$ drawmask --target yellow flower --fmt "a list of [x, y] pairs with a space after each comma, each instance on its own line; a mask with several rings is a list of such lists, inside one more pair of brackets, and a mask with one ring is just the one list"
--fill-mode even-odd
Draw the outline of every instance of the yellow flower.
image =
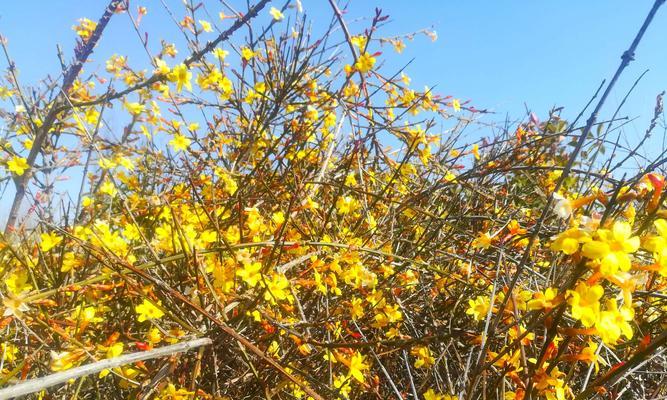
[[55, 372], [59, 371], [63, 371], [72, 368], [74, 365], [79, 363], [85, 356], [85, 352], [82, 350], [77, 350], [73, 351], [66, 351], [58, 353], [51, 351], [51, 358], [50, 369]]
[[179, 133], [175, 134], [173, 138], [169, 141], [169, 145], [176, 151], [184, 151], [187, 149], [191, 142], [191, 140], [183, 135]]
[[412, 349], [411, 353], [416, 359], [414, 364], [415, 368], [429, 368], [435, 364], [435, 360], [431, 353], [429, 348], [425, 346], [419, 346]]
[[550, 244], [550, 248], [555, 251], [561, 251], [567, 255], [571, 255], [577, 252], [581, 243], [586, 243], [592, 240], [591, 239], [590, 235], [584, 230], [577, 228], [572, 228], [563, 232], [556, 237], [554, 241]]
[[579, 354], [575, 356], [577, 360], [586, 362], [588, 364], [594, 364], [596, 374], [599, 370], [599, 360], [598, 362], [599, 357], [597, 354], [598, 344], [594, 342], [590, 341], [587, 347], [583, 348]]
[[135, 167], [134, 162], [130, 159], [126, 157], [122, 156], [116, 159], [116, 161], [122, 166], [128, 170], [132, 171]]
[[424, 395], [423, 396], [424, 400], [458, 400], [458, 397], [453, 395], [446, 394], [442, 394], [438, 392], [434, 391], [432, 388], [422, 394]]
[[402, 53], [406, 46], [404, 42], [401, 40], [395, 40], [391, 42], [393, 46], [395, 51], [400, 54]]
[[148, 342], [152, 344], [156, 344], [162, 341], [162, 335], [159, 329], [155, 328], [151, 328], [146, 335], [146, 339]]
[[527, 308], [530, 310], [535, 310], [544, 309], [548, 311], [554, 307], [557, 304], [554, 300], [558, 294], [557, 289], [553, 288], [547, 288], [544, 293], [538, 292], [534, 293], [533, 297], [534, 298], [527, 303]]
[[667, 220], [663, 219], [657, 219], [653, 223], [658, 233], [658, 236], [650, 236], [646, 238], [643, 244], [643, 247], [652, 252], [657, 253], [661, 252], [667, 245]]
[[155, 72], [166, 76], [167, 75], [171, 72], [171, 70], [167, 64], [163, 59], [159, 58], [155, 58], [156, 71]]
[[140, 114], [145, 110], [145, 106], [144, 105], [137, 102], [125, 102], [124, 105], [125, 107], [131, 115], [136, 116]]
[[69, 251], [63, 255], [62, 264], [60, 267], [60, 272], [67, 272], [72, 270], [72, 269], [80, 267], [84, 263], [83, 259], [80, 258], [76, 255], [70, 251]]
[[29, 273], [27, 269], [21, 268], [22, 269], [17, 269], [12, 272], [4, 277], [4, 282], [8, 289], [11, 294], [17, 296], [32, 289], [32, 285], [30, 283], [30, 277]]
[[367, 39], [367, 37], [363, 35], [359, 35], [351, 37], [351, 43], [355, 46], [360, 49], [364, 49]]
[[19, 350], [16, 346], [10, 343], [5, 342], [5, 343], [0, 344], [0, 357], [4, 356], [4, 360], [9, 363], [13, 362], [17, 357], [16, 356]]
[[40, 242], [40, 248], [42, 252], [47, 252], [59, 244], [63, 239], [62, 237], [58, 235], [54, 232], [50, 232], [48, 233], [42, 233], [40, 236], [41, 241]]
[[272, 17], [275, 21], [280, 21], [284, 19], [284, 16], [282, 12], [276, 8], [272, 6], [269, 12]]
[[475, 249], [476, 248], [486, 249], [490, 247], [493, 239], [493, 237], [487, 232], [480, 234], [477, 238], [473, 240], [472, 245]]
[[105, 353], [106, 358], [114, 358], [119, 357], [122, 353], [124, 349], [124, 344], [121, 342], [117, 342], [113, 344], [107, 349], [106, 354]]
[[249, 262], [245, 263], [242, 269], [237, 270], [236, 275], [240, 277], [245, 283], [252, 287], [255, 287], [261, 278], [262, 263], [258, 262]]
[[351, 317], [353, 320], [357, 320], [365, 315], [365, 311], [363, 307], [363, 300], [359, 298], [355, 297], [351, 299], [349, 309]]
[[158, 399], [161, 400], [189, 400], [193, 398], [194, 392], [187, 391], [187, 390], [182, 388], [176, 389], [176, 385], [169, 383], [160, 393]]
[[282, 225], [285, 221], [286, 220], [283, 212], [281, 211], [280, 211], [273, 213], [273, 214], [271, 218], [273, 222], [277, 225]]
[[147, 320], [158, 319], [164, 316], [164, 312], [154, 304], [150, 300], [144, 299], [142, 304], [135, 307], [135, 311], [138, 315], [137, 321], [142, 322]]
[[363, 383], [365, 380], [364, 371], [369, 369], [370, 367], [369, 365], [364, 363], [364, 357], [361, 353], [357, 352], [351, 357], [349, 364], [349, 372], [348, 376], [354, 377], [358, 382]]
[[355, 211], [359, 207], [359, 203], [351, 196], [346, 196], [342, 197], [339, 197], [336, 203], [336, 208], [340, 214], [347, 214]]
[[104, 194], [106, 194], [112, 197], [113, 197], [117, 194], [117, 190], [112, 182], [108, 180], [104, 180], [106, 181], [100, 186], [100, 192]]
[[376, 59], [367, 53], [362, 53], [358, 58], [354, 65], [357, 70], [362, 73], [366, 73], [372, 70], [373, 66], [375, 65]]
[[232, 176], [226, 171], [220, 167], [216, 167], [214, 171], [215, 175], [219, 177], [224, 185], [224, 191], [230, 195], [234, 195], [238, 189], [238, 185]]
[[605, 344], [612, 345], [616, 344], [619, 339], [622, 335], [629, 339], [633, 337], [633, 331], [629, 321], [634, 320], [634, 310], [628, 306], [624, 306], [619, 310], [615, 299], [609, 299], [607, 302], [607, 309], [601, 313], [598, 321], [596, 322], [595, 327], [600, 337]]
[[86, 307], [79, 305], [72, 313], [69, 318], [70, 320], [82, 325], [86, 325], [92, 323], [96, 323], [101, 322], [105, 319], [97, 316], [97, 312], [96, 308], [92, 306]]
[[423, 396], [424, 400], [440, 400], [442, 399], [442, 395], [436, 392], [431, 388], [423, 394]]
[[72, 28], [76, 33], [82, 40], [84, 42], [88, 41], [92, 35], [93, 31], [97, 28], [97, 23], [87, 18], [79, 19], [79, 25], [73, 26]]
[[264, 299], [275, 305], [276, 300], [287, 300], [290, 302], [293, 300], [290, 291], [290, 284], [288, 279], [284, 275], [280, 274], [273, 274], [270, 279], [266, 280], [266, 290], [264, 294]]
[[478, 160], [480, 159], [479, 146], [478, 144], [474, 144], [472, 147], [471, 153], [473, 154], [476, 160]]
[[[116, 342], [105, 348], [105, 346], [98, 346], [102, 350], [106, 350], [105, 358], [109, 359], [119, 357], [122, 353], [124, 349], [124, 344], [121, 342]], [[109, 369], [105, 369], [99, 372], [98, 378], [103, 378], [108, 375], [111, 371]]]
[[661, 276], [667, 277], [667, 220], [663, 219], [659, 219], [653, 222], [659, 235], [657, 236], [649, 236], [644, 240], [643, 247], [652, 252], [656, 262], [655, 267]]
[[510, 328], [509, 333], [509, 337], [513, 340], [517, 340], [520, 336], [521, 338], [520, 340], [523, 345], [529, 345], [534, 339], [536, 335], [532, 332], [526, 333], [526, 329], [521, 325], [517, 325]]
[[8, 316], [14, 315], [18, 317], [22, 317], [23, 313], [30, 309], [21, 299], [11, 295], [5, 296], [2, 302], [5, 308], [3, 312], [3, 316], [7, 317]]
[[615, 274], [619, 269], [622, 271], [629, 271], [631, 267], [631, 259], [630, 254], [638, 250], [640, 243], [640, 239], [636, 236], [632, 236], [631, 227], [628, 223], [616, 221], [611, 230], [607, 229], [597, 229], [596, 234], [597, 238], [584, 244], [582, 248], [582, 255], [587, 258], [595, 260], [600, 263], [600, 271], [603, 276], [609, 276]]
[[212, 25], [207, 21], [203, 20], [199, 20], [200, 25], [202, 26], [202, 30], [205, 32], [212, 32]]
[[192, 74], [186, 65], [181, 63], [173, 68], [171, 72], [168, 75], [168, 79], [172, 82], [176, 82], [177, 88], [177, 92], [181, 92], [184, 86], [188, 91], [192, 90], [191, 82]]
[[335, 389], [340, 393], [343, 398], [348, 398], [351, 391], [351, 387], [349, 383], [350, 382], [349, 378], [344, 375], [338, 375], [334, 377], [333, 384]]
[[567, 293], [570, 296], [568, 302], [571, 306], [571, 312], [573, 317], [581, 321], [584, 327], [592, 327], [595, 323], [599, 315], [600, 306], [599, 301], [604, 294], [604, 290], [602, 286], [598, 285], [589, 286], [584, 282], [579, 282], [574, 291], [568, 290]]
[[14, 95], [13, 91], [4, 86], [0, 86], [0, 99], [5, 100], [8, 98], [13, 96]]
[[469, 306], [465, 314], [472, 315], [475, 320], [483, 320], [487, 315], [489, 311], [490, 307], [490, 299], [485, 296], [477, 296], [477, 298], [468, 300]]
[[374, 317], [375, 321], [372, 326], [378, 328], [382, 328], [390, 324], [395, 323], [402, 321], [403, 317], [402, 313], [399, 309], [399, 305], [385, 305]]
[[220, 61], [224, 61], [224, 60], [229, 53], [229, 52], [220, 48], [214, 48], [216, 49], [212, 50], [212, 53], [216, 59], [217, 58]]
[[25, 170], [30, 169], [26, 159], [15, 155], [12, 159], [7, 162], [7, 167], [10, 172], [14, 173], [19, 176], [23, 175]]
[[243, 60], [248, 61], [252, 59], [256, 54], [249, 48], [247, 47], [243, 47], [241, 50], [241, 55], [243, 59]]
[[117, 165], [114, 161], [104, 157], [100, 157], [100, 159], [98, 159], [98, 165], [103, 169], [110, 169], [116, 167]]
[[457, 99], [453, 99], [452, 102], [452, 108], [453, 108], [455, 112], [459, 112], [461, 109], [460, 101]]

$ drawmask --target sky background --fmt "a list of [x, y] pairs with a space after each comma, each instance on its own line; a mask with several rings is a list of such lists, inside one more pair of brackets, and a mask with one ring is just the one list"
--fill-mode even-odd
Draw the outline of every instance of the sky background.
[[[502, 121], [507, 113], [514, 118], [524, 116], [526, 106], [543, 117], [552, 106], [564, 106], [567, 115], [575, 114], [588, 100], [603, 79], [611, 76], [653, 2], [647, 0], [531, 1], [456, 1], [352, 0], [347, 15], [353, 33], [359, 33], [369, 23], [359, 18], [371, 15], [375, 6], [380, 6], [392, 20], [379, 34], [387, 36], [415, 31], [427, 27], [434, 27], [440, 39], [433, 43], [423, 35], [409, 43], [402, 56], [391, 54], [388, 69], [416, 58], [407, 70], [417, 88], [426, 85], [436, 86], [439, 92], [471, 101], [477, 108], [495, 110]], [[0, 7], [0, 33], [8, 39], [10, 52], [20, 70], [23, 84], [30, 84], [60, 68], [55, 54], [57, 43], [70, 55], [75, 37], [71, 27], [81, 16], [97, 20], [107, 0], [3, 1]], [[667, 8], [658, 14], [638, 50], [636, 59], [623, 76], [607, 108], [615, 107], [636, 78], [646, 69], [651, 69], [640, 83], [625, 110], [627, 115], [643, 117], [633, 126], [641, 133], [654, 108], [656, 94], [667, 88]], [[97, 51], [98, 59], [114, 50], [129, 55], [130, 60], [145, 64], [146, 58], [125, 16], [111, 20], [108, 32]], [[143, 5], [149, 9], [141, 27], [150, 32], [149, 40], [157, 46], [160, 37], [179, 39], [159, 0], [132, 0], [131, 8]], [[331, 12], [326, 0], [303, 0], [305, 11], [316, 22], [328, 22]], [[222, 7], [218, 0], [205, 0], [204, 4], [214, 17]], [[179, 0], [165, 0], [181, 18], [182, 8]], [[245, 2], [231, 1], [241, 10]], [[394, 53], [387, 45], [383, 51]]]
[[[368, 26], [375, 7], [381, 7], [391, 20], [377, 35], [388, 37], [433, 27], [439, 38], [434, 42], [422, 35], [408, 44], [402, 55], [396, 55], [391, 46], [370, 49], [383, 51], [384, 72], [393, 72], [414, 58], [407, 71], [417, 89], [429, 84], [438, 93], [469, 101], [475, 108], [493, 110], [496, 114], [485, 117], [488, 122], [525, 118], [527, 107], [544, 120], [553, 106], [563, 106], [566, 119], [575, 116], [588, 101], [603, 79], [609, 79], [619, 65], [621, 53], [627, 49], [653, 3], [648, 0], [531, 1], [526, 0], [486, 1], [456, 1], [352, 0], [345, 17], [353, 34], [361, 33]], [[107, 4], [107, 0], [31, 0], [13, 1], [5, 0], [0, 3], [0, 34], [7, 38], [9, 51], [19, 70], [22, 85], [32, 85], [48, 75], [57, 76], [60, 68], [55, 47], [59, 44], [70, 59], [76, 36], [71, 28], [81, 16], [97, 21]], [[632, 144], [644, 131], [653, 112], [656, 95], [667, 88], [667, 5], [657, 15], [636, 52], [636, 59], [625, 72], [603, 111], [601, 118], [609, 117], [635, 80], [646, 70], [650, 70], [637, 86], [621, 114], [637, 119], [625, 127], [621, 141]], [[113, 52], [128, 55], [130, 65], [147, 68], [148, 59], [126, 14], [113, 17], [93, 57], [99, 67]], [[186, 51], [182, 38], [159, 0], [131, 0], [131, 7], [134, 11], [139, 5], [149, 8], [140, 28], [149, 32], [149, 46], [157, 51], [161, 38], [177, 43], [180, 53], [176, 60], [182, 60]], [[329, 22], [332, 15], [327, 0], [302, 0], [305, 11], [317, 28]], [[204, 12], [210, 12], [209, 20], [223, 30], [230, 22], [221, 23], [216, 14], [223, 9], [219, 0], [204, 0]], [[665, 130], [659, 128], [647, 144], [648, 150], [660, 151]], [[163, 0], [175, 13], [177, 19], [183, 18], [182, 0]], [[471, 132], [470, 142], [492, 133], [481, 129]], [[266, 8], [257, 22], [264, 25], [271, 20]], [[245, 10], [245, 1], [229, 0], [240, 10]], [[240, 30], [232, 40], [237, 43], [246, 38]], [[6, 61], [0, 56], [0, 68], [6, 69]], [[4, 202], [12, 198], [5, 193], [0, 200]], [[284, 3], [275, 1], [273, 5], [279, 7]], [[122, 121], [116, 121], [117, 127], [122, 127]]]

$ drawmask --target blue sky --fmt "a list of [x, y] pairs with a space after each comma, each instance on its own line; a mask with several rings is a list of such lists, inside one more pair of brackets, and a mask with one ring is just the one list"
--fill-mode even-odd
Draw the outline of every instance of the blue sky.
[[[402, 56], [390, 55], [389, 69], [415, 58], [407, 70], [417, 88], [423, 85], [437, 86], [438, 92], [469, 100], [477, 107], [496, 110], [498, 120], [504, 120], [506, 112], [512, 117], [523, 117], [526, 106], [543, 117], [553, 105], [565, 107], [566, 116], [576, 114], [604, 78], [610, 77], [652, 4], [649, 0], [531, 1], [443, 1], [353, 0], [346, 15], [353, 33], [361, 31], [369, 23], [358, 18], [371, 15], [375, 6], [380, 6], [392, 21], [380, 33], [387, 36], [415, 31], [432, 25], [440, 38], [434, 43], [422, 36], [409, 43]], [[70, 27], [83, 16], [97, 20], [107, 0], [4, 1], [0, 8], [0, 33], [9, 39], [9, 49], [20, 70], [23, 83], [28, 84], [58, 71], [55, 45], [59, 44], [70, 55], [75, 35]], [[659, 13], [639, 48], [636, 61], [631, 64], [610, 100], [607, 110], [611, 113], [632, 83], [645, 69], [650, 69], [629, 101], [625, 114], [641, 118], [628, 127], [628, 134], [641, 132], [654, 107], [656, 94], [667, 87], [667, 56], [663, 40], [667, 35], [667, 8]], [[139, 64], [147, 62], [126, 17], [121, 15], [112, 20], [108, 34], [97, 50], [98, 60], [114, 51], [128, 55]], [[177, 32], [157, 0], [133, 0], [131, 6], [145, 5], [149, 11], [142, 26], [150, 32], [149, 40], [157, 46], [159, 37], [178, 40]], [[315, 22], [328, 21], [331, 14], [326, 0], [303, 0], [305, 10]], [[215, 16], [222, 6], [215, 0], [204, 0], [206, 7]], [[179, 15], [183, 10], [179, 0], [165, 0]], [[240, 10], [245, 2], [232, 1]], [[388, 46], [384, 52], [394, 53]]]

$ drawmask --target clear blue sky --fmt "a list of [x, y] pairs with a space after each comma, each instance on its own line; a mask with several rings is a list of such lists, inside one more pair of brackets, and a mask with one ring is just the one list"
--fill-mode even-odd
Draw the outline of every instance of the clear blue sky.
[[[422, 36], [409, 43], [402, 56], [396, 56], [390, 46], [384, 49], [393, 60], [388, 70], [415, 58], [408, 71], [417, 87], [425, 85], [436, 86], [438, 92], [471, 101], [477, 108], [491, 109], [499, 113], [489, 119], [503, 120], [507, 112], [512, 118], [524, 115], [524, 103], [543, 118], [553, 105], [564, 106], [566, 116], [574, 115], [586, 102], [602, 80], [611, 76], [653, 2], [648, 0], [528, 1], [456, 1], [352, 0], [347, 18], [354, 33], [359, 33], [369, 22], [353, 19], [371, 15], [375, 6], [380, 6], [392, 19], [380, 34], [384, 36], [406, 33], [433, 26], [440, 38], [434, 43]], [[60, 44], [69, 56], [75, 37], [71, 27], [79, 17], [99, 18], [107, 0], [25, 0], [3, 2], [0, 6], [0, 32], [9, 39], [9, 49], [21, 72], [21, 79], [24, 84], [32, 83], [50, 73], [57, 73], [56, 44]], [[667, 88], [667, 53], [664, 41], [667, 37], [667, 5], [657, 16], [637, 51], [637, 60], [628, 68], [606, 108], [608, 116], [641, 72], [650, 69], [630, 100], [624, 114], [641, 118], [625, 130], [628, 137], [642, 133], [654, 107], [656, 94]], [[95, 53], [99, 62], [114, 52], [129, 55], [131, 64], [145, 66], [146, 58], [125, 15], [112, 19], [108, 33]], [[179, 36], [158, 0], [132, 0], [132, 8], [143, 5], [149, 8], [142, 27], [150, 32], [149, 40], [156, 49], [161, 37], [179, 42]], [[331, 13], [326, 0], [303, 0], [304, 8], [313, 21], [323, 23], [329, 20]], [[218, 0], [203, 0], [207, 8], [214, 17], [222, 7]], [[180, 0], [165, 0], [180, 19], [183, 9]], [[232, 4], [243, 10], [245, 1], [231, 0]], [[265, 10], [262, 23], [270, 19]]]

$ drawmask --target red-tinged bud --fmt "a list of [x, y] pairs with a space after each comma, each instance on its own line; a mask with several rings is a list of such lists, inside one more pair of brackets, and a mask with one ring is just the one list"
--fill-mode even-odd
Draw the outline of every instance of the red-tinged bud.
[[32, 364], [30, 360], [28, 358], [24, 364], [22, 369], [21, 370], [21, 380], [25, 380], [26, 379], [28, 374], [30, 371]]
[[654, 173], [648, 173], [647, 177], [656, 191], [662, 191], [663, 188], [665, 183], [665, 179], [662, 175]]
[[545, 359], [550, 359], [554, 357], [557, 353], [558, 351], [558, 347], [554, 344], [556, 343], [551, 342], [548, 346], [545, 355]]
[[271, 334], [275, 333], [276, 329], [275, 327], [266, 321], [262, 321], [261, 323], [263, 330], [269, 334]]
[[651, 341], [651, 339], [650, 334], [648, 334], [644, 336], [640, 342], [638, 347], [638, 351], [642, 351], [646, 349], [650, 343]]
[[5, 318], [1, 320], [0, 321], [0, 329], [4, 329], [13, 319], [13, 316], [9, 316]]
[[295, 244], [288, 245], [284, 247], [286, 251], [287, 250], [295, 250], [300, 248], [301, 247], [299, 243], [293, 243]]
[[114, 343], [117, 342], [120, 336], [120, 333], [116, 331], [111, 334], [104, 343], [104, 346], [109, 346]]
[[596, 387], [596, 389], [595, 389], [598, 394], [603, 395], [607, 393], [607, 390], [602, 386], [598, 386], [600, 387]]
[[522, 389], [517, 389], [515, 393], [515, 395], [514, 399], [517, 400], [523, 400], [525, 397], [525, 391]]
[[349, 333], [351, 337], [352, 336], [355, 339], [359, 339], [361, 338], [361, 334], [357, 332], [350, 331]]
[[608, 373], [608, 374], [612, 373], [616, 370], [624, 365], [625, 365], [626, 362], [624, 361], [622, 361], [618, 363], [613, 365], [610, 369]]
[[144, 342], [135, 342], [135, 346], [138, 350], [143, 351], [151, 350], [150, 349], [150, 345], [148, 343]]

